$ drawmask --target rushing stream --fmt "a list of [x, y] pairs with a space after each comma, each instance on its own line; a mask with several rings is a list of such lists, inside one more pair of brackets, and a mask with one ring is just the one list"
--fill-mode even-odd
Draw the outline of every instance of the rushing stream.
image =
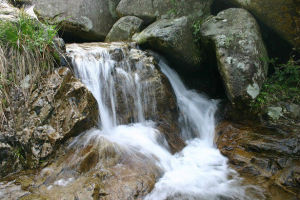
[[[171, 154], [167, 141], [157, 128], [155, 121], [149, 120], [146, 113], [151, 112], [155, 114], [159, 108], [156, 105], [156, 100], [152, 94], [155, 88], [140, 76], [145, 67], [141, 61], [133, 67], [130, 60], [126, 59], [127, 49], [121, 47], [119, 53], [124, 59], [117, 61], [113, 54], [105, 47], [98, 45], [88, 46], [74, 44], [68, 45], [67, 50], [72, 59], [73, 66], [76, 74], [94, 95], [97, 100], [99, 109], [99, 129], [90, 130], [74, 140], [70, 146], [80, 143], [87, 143], [104, 138], [121, 146], [129, 152], [139, 152], [162, 170], [162, 176], [156, 183], [152, 192], [144, 198], [148, 200], [179, 199], [248, 199], [245, 186], [241, 186], [241, 181], [236, 173], [228, 167], [227, 160], [214, 145], [215, 114], [218, 102], [186, 88], [176, 73], [160, 58], [158, 65], [170, 82], [176, 96], [180, 115], [178, 121], [181, 131], [181, 136], [186, 144], [185, 148], [176, 154]], [[133, 116], [128, 124], [119, 114], [120, 104]], [[152, 73], [154, 66], [148, 66], [146, 73]]]

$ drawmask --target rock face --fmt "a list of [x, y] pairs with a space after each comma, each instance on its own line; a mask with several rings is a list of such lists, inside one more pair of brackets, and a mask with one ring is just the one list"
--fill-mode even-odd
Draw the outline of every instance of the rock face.
[[209, 18], [201, 27], [201, 32], [204, 37], [212, 41], [214, 48], [215, 48], [219, 71], [222, 77], [226, 89], [227, 95], [231, 102], [236, 104], [243, 103], [248, 104], [250, 100], [255, 99], [260, 92], [260, 89], [267, 74], [267, 63], [263, 62], [268, 56], [263, 42], [261, 36], [259, 28], [255, 20], [249, 12], [243, 9], [237, 9], [233, 8], [220, 12], [217, 16]]
[[268, 199], [277, 200], [285, 199], [292, 200], [300, 198], [300, 164], [299, 160], [300, 152], [299, 144], [300, 140], [299, 133], [300, 129], [299, 125], [295, 126], [277, 125], [272, 125], [267, 128], [263, 126], [258, 126], [255, 124], [236, 124], [228, 122], [222, 122], [218, 127], [216, 133], [218, 138], [216, 143], [222, 154], [228, 157], [230, 163], [246, 180], [253, 184], [262, 186], [266, 191]]
[[86, 40], [104, 40], [107, 34], [114, 23], [117, 19], [115, 11], [116, 7], [120, 0], [93, 0], [89, 1], [79, 0], [63, 0], [65, 1], [58, 0], [54, 0], [50, 1], [46, 0], [32, 0], [32, 2], [35, 6], [35, 11], [39, 18], [46, 19], [56, 22], [62, 25], [62, 31], [66, 34], [72, 34], [71, 37], [76, 36], [79, 38]]
[[191, 69], [198, 67], [203, 59], [203, 52], [200, 51], [194, 41], [191, 26], [189, 22], [187, 17], [183, 17], [169, 20], [165, 19], [159, 20], [149, 26], [145, 29], [139, 34], [134, 35], [133, 40], [139, 44], [143, 46], [148, 47], [163, 54], [171, 61], [173, 60], [176, 65], [186, 70], [187, 67]]
[[269, 1], [267, 0], [250, 0], [252, 1], [246, 0], [220, 0], [225, 1], [244, 8], [248, 10], [263, 23], [275, 31], [293, 46], [300, 47], [300, 36], [299, 38], [300, 32], [300, 4], [298, 1], [290, 0], [284, 0], [286, 1], [278, 0]]
[[130, 41], [134, 33], [140, 32], [144, 21], [139, 18], [134, 16], [125, 16], [127, 17], [123, 17], [116, 22], [108, 34], [105, 40], [106, 42], [121, 41]]
[[0, 134], [1, 170], [1, 176], [19, 169], [21, 164], [25, 167], [32, 168], [38, 167], [40, 162], [47, 159], [54, 151], [59, 143], [77, 135], [82, 132], [96, 125], [98, 114], [98, 110], [96, 101], [92, 95], [79, 80], [73, 77], [71, 72], [66, 68], [62, 68], [57, 70], [39, 83], [29, 99], [27, 113], [19, 112], [16, 118], [15, 126], [14, 130], [4, 127], [5, 131]]
[[148, 24], [154, 21], [158, 18], [171, 16], [176, 17], [192, 15], [200, 17], [200, 16], [204, 16], [208, 15], [210, 11], [210, 7], [212, 3], [212, 0], [187, 0], [183, 1], [177, 0], [171, 1], [173, 0], [121, 0], [117, 7], [117, 11], [120, 16], [135, 16], [140, 18], [144, 20], [146, 24]]

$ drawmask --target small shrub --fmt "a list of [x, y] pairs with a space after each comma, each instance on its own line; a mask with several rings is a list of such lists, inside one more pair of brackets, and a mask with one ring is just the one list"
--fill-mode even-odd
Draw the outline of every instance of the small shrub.
[[270, 60], [269, 62], [274, 69], [274, 73], [266, 80], [258, 97], [253, 101], [251, 106], [254, 111], [258, 112], [264, 108], [268, 106], [276, 104], [278, 102], [283, 102], [300, 104], [300, 64], [291, 59], [288, 63], [279, 65], [275, 64], [275, 60]]

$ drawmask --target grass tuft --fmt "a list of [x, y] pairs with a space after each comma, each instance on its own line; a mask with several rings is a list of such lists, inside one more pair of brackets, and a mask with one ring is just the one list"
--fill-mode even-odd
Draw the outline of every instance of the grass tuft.
[[42, 24], [36, 20], [31, 18], [25, 14], [21, 14], [19, 17], [17, 22], [5, 21], [0, 21], [0, 100], [0, 129], [7, 119], [6, 113], [13, 114], [16, 109], [12, 104], [12, 100], [18, 100], [19, 95], [23, 97], [26, 104], [29, 95], [40, 77], [44, 74], [48, 73], [53, 70], [56, 62], [57, 52], [53, 40], [57, 34], [57, 30], [56, 26]]

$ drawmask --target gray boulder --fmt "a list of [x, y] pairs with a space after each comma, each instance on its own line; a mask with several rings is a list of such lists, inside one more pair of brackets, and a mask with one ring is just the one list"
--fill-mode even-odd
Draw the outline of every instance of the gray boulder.
[[299, 10], [300, 8], [299, 1], [291, 0], [271, 0], [273, 1], [265, 0], [218, 0], [228, 3], [232, 3], [233, 5], [241, 7], [248, 10], [258, 19], [270, 28], [274, 30], [278, 34], [292, 45], [299, 48], [300, 46], [300, 29], [298, 28], [300, 24], [300, 19]]
[[135, 33], [140, 32], [143, 24], [143, 20], [137, 17], [133, 16], [125, 16], [127, 17], [123, 17], [116, 22], [108, 34], [105, 40], [106, 42], [121, 41], [129, 41], [133, 35]]
[[238, 103], [247, 103], [257, 97], [267, 74], [267, 63], [262, 61], [268, 57], [260, 32], [259, 28], [254, 18], [247, 10], [232, 8], [221, 12], [216, 16], [210, 18], [203, 23], [201, 30], [202, 35], [212, 41], [214, 48], [215, 48], [219, 71], [224, 82], [228, 98], [230, 99], [233, 104]]
[[46, 0], [32, 0], [32, 2], [35, 6], [35, 11], [39, 18], [51, 20], [62, 25], [62, 30], [65, 34], [69, 34], [85, 40], [104, 40], [107, 34], [117, 19], [115, 9], [120, 0], [92, 0], [88, 1], [80, 0], [54, 0], [50, 1]]
[[143, 46], [148, 47], [162, 54], [172, 61], [173, 59], [176, 63], [176, 66], [184, 68], [185, 71], [187, 67], [192, 68], [199, 66], [202, 60], [202, 53], [197, 46], [194, 41], [193, 37], [192, 28], [187, 17], [182, 17], [175, 19], [165, 19], [159, 20], [149, 26], [140, 33], [133, 36], [133, 41], [137, 42], [138, 44]]
[[117, 13], [121, 16], [136, 16], [144, 20], [148, 24], [154, 21], [158, 18], [165, 17], [176, 17], [192, 15], [198, 17], [207, 15], [210, 11], [210, 7], [212, 3], [212, 0], [154, 0], [121, 0], [117, 8]]

